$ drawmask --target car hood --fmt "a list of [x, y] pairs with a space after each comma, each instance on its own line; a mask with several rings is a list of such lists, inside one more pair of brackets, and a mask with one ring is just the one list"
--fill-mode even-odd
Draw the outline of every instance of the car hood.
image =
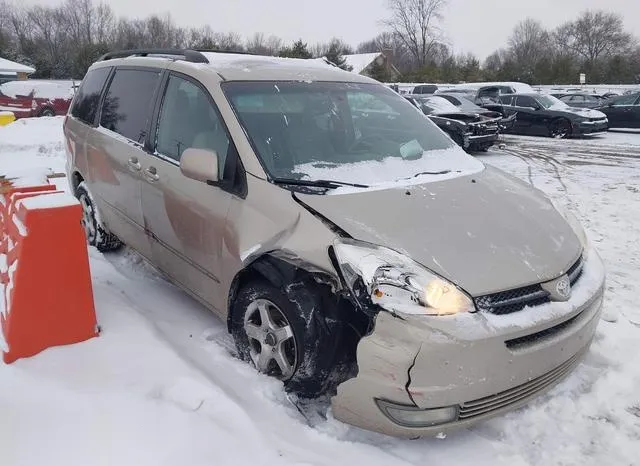
[[586, 108], [573, 107], [569, 107], [559, 108], [552, 107], [551, 110], [556, 110], [568, 112], [582, 117], [589, 118], [606, 118], [606, 115], [602, 112], [598, 110]]
[[582, 249], [580, 241], [568, 223], [541, 192], [520, 180], [492, 167], [487, 167], [481, 173], [448, 180], [388, 189], [375, 189], [332, 195], [293, 194], [299, 201], [338, 226], [355, 239], [388, 247], [407, 255], [431, 270], [461, 287], [474, 297], [551, 280], [566, 272], [579, 256]]

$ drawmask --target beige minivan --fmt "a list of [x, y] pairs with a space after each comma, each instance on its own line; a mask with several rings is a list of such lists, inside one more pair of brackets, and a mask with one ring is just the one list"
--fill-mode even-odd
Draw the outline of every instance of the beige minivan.
[[143, 50], [106, 54], [88, 70], [64, 123], [69, 181], [84, 210], [84, 226], [90, 244], [105, 252], [125, 244], [143, 256], [171, 280], [227, 322], [241, 358], [251, 362], [260, 371], [283, 380], [286, 389], [303, 396], [329, 395], [333, 417], [363, 428], [401, 437], [429, 436], [467, 426], [522, 405], [552, 387], [578, 365], [593, 339], [601, 311], [605, 275], [602, 263], [574, 216], [560, 213], [539, 190], [467, 154], [400, 95], [372, 79], [338, 69], [321, 60], [304, 60], [185, 50]]

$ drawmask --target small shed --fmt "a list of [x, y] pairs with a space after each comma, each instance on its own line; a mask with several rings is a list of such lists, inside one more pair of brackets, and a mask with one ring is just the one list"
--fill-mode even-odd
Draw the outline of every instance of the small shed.
[[34, 73], [35, 69], [29, 66], [23, 65], [19, 63], [14, 62], [4, 58], [0, 57], [0, 79], [5, 78], [22, 80], [26, 80], [30, 74]]

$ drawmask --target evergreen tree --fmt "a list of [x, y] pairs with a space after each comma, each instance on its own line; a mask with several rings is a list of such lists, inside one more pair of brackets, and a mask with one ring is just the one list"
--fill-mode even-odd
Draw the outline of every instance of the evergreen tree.
[[308, 59], [312, 58], [312, 54], [309, 51], [306, 44], [300, 39], [294, 43], [292, 47], [286, 47], [280, 51], [279, 55], [280, 57]]
[[343, 55], [344, 55], [344, 50], [342, 44], [337, 40], [332, 40], [329, 46], [329, 48], [325, 55], [326, 59], [340, 68], [347, 71], [352, 71], [353, 68], [347, 64], [346, 60]]
[[390, 80], [390, 77], [388, 71], [385, 66], [380, 64], [376, 61], [374, 61], [370, 68], [368, 72], [368, 76], [381, 82], [386, 82]]

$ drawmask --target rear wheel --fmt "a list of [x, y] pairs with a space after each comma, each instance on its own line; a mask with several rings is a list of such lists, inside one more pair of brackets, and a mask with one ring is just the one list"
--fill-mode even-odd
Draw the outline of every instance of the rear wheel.
[[570, 121], [564, 118], [560, 118], [552, 121], [549, 127], [549, 133], [552, 138], [556, 138], [560, 139], [570, 137], [572, 130]]
[[108, 252], [119, 248], [123, 245], [118, 238], [107, 230], [101, 220], [94, 201], [85, 183], [81, 182], [77, 188], [75, 193], [82, 207], [83, 214], [82, 223], [89, 245], [94, 246], [101, 252]]
[[40, 112], [40, 116], [43, 117], [51, 117], [55, 116], [55, 112], [50, 108], [45, 108]]

